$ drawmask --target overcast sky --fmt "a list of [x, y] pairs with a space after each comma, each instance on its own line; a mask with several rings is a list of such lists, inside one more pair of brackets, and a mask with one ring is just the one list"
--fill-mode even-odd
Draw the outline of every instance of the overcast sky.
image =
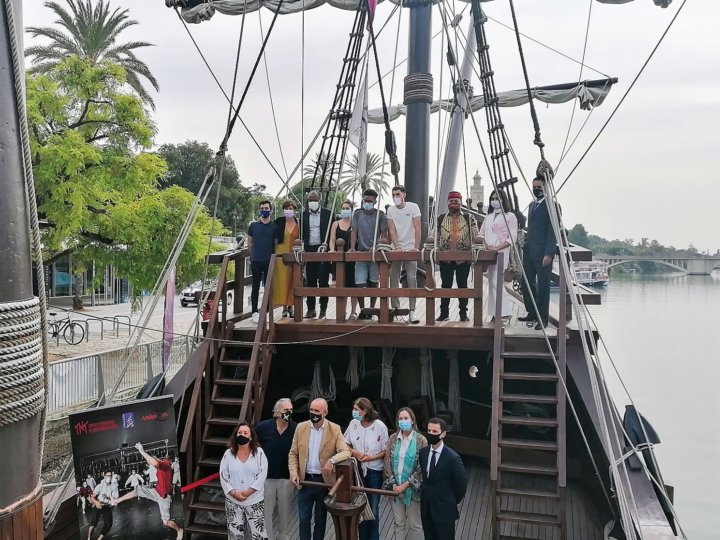
[[[692, 242], [699, 249], [714, 252], [720, 245], [716, 231], [720, 190], [717, 153], [720, 140], [720, 40], [717, 27], [720, 16], [720, 1], [689, 1], [662, 46], [602, 136], [560, 194], [566, 226], [583, 223], [590, 233], [610, 238], [653, 238], [683, 248]], [[324, 6], [302, 14], [280, 16], [267, 49], [267, 74], [262, 64], [240, 114], [281, 175], [294, 167], [301, 157], [302, 139], [307, 146], [330, 108], [354, 13]], [[139, 53], [160, 82], [154, 117], [158, 127], [157, 144], [197, 139], [216, 149], [223, 136], [228, 104], [213, 81], [174, 12], [166, 8], [162, 0], [111, 0], [112, 5], [126, 7], [140, 24], [122, 34], [126, 40], [146, 40], [156, 45]], [[682, 2], [675, 0], [667, 10], [656, 7], [652, 0], [637, 0], [620, 6], [593, 2], [585, 65], [620, 79], [605, 103], [593, 113], [557, 174], [562, 182], [619, 101]], [[576, 59], [581, 59], [590, 0], [515, 0], [521, 31]], [[228, 94], [231, 87], [236, 47], [242, 18], [217, 14], [211, 21], [189, 26]], [[513, 33], [491, 20], [486, 26], [498, 91], [524, 87]], [[228, 146], [245, 184], [263, 183], [274, 196], [283, 185], [239, 124]], [[527, 40], [523, 42], [532, 86], [578, 81], [580, 65]], [[531, 177], [538, 161], [528, 107], [500, 110], [526, 175]], [[548, 158], [557, 165], [573, 111], [573, 103], [549, 106], [537, 103]], [[399, 34], [397, 60], [406, 58], [408, 11], [399, 9], [378, 41], [383, 72], [391, 70]], [[260, 46], [260, 14], [252, 13], [246, 19], [238, 82], [244, 86]], [[469, 125], [466, 134], [468, 178], [478, 169], [486, 185], [490, 184], [476, 137]], [[39, 0], [24, 0], [24, 25], [51, 25], [54, 16]], [[441, 42], [434, 40], [433, 67], [436, 96], [448, 97], [450, 80], [446, 65], [441, 74]], [[507, 1], [485, 3], [486, 14], [506, 24], [512, 23]], [[382, 153], [383, 127], [371, 125], [368, 151]], [[396, 68], [391, 103], [400, 101], [406, 65]], [[394, 123], [401, 164], [404, 160], [405, 132], [402, 119]], [[446, 126], [446, 115], [434, 115], [432, 126], [432, 147], [437, 149], [438, 131]], [[377, 7], [376, 29], [389, 17], [394, 6], [386, 1]], [[570, 135], [572, 140], [589, 113], [576, 110]], [[268, 89], [268, 78], [277, 116], [281, 153], [274, 128]], [[431, 194], [435, 187], [437, 151], [431, 157]], [[380, 106], [377, 86], [370, 91], [370, 107]], [[465, 173], [460, 170], [455, 186], [465, 193]], [[261, 9], [263, 30], [268, 28], [272, 13]], [[587, 66], [582, 73], [583, 80], [601, 77]], [[462, 11], [466, 3], [446, 3], [448, 10]], [[521, 203], [530, 202], [528, 190], [520, 185]], [[440, 15], [435, 8], [433, 35], [440, 29]], [[385, 78], [386, 94], [391, 93], [392, 77]], [[460, 26], [466, 32], [470, 8]], [[304, 85], [301, 68], [304, 50]], [[484, 127], [484, 114], [476, 117]], [[474, 78], [477, 94], [481, 84]]]

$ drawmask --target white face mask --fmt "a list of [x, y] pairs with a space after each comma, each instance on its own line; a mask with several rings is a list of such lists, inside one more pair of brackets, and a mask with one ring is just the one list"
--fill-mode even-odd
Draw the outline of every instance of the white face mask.
[[295, 213], [295, 211], [291, 209], [287, 209], [283, 211], [285, 218], [290, 218], [294, 217]]
[[110, 484], [112, 479], [111, 477], [105, 477], [105, 480], [106, 484]]
[[395, 206], [399, 207], [402, 203], [403, 202], [401, 198], [399, 197], [395, 197], [394, 196], [393, 201], [395, 205]]
[[308, 203], [308, 207], [310, 211], [316, 212], [319, 208], [320, 207], [320, 203], [317, 201], [309, 201]]
[[493, 200], [491, 200], [490, 203], [493, 209], [498, 210], [501, 208], [501, 203], [499, 200], [495, 199]]

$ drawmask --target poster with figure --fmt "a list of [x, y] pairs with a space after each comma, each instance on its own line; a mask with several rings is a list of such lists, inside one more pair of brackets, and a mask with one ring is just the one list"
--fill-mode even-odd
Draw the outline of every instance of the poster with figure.
[[72, 414], [69, 418], [78, 503], [80, 538], [84, 540], [95, 540], [101, 538], [147, 540], [181, 539], [183, 535], [182, 499], [179, 491], [180, 471], [172, 396], [163, 396], [88, 410]]

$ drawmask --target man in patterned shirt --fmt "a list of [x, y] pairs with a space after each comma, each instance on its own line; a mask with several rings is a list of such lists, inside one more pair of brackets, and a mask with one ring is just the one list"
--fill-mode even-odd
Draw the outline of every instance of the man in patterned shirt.
[[[441, 251], [471, 251], [474, 237], [479, 236], [479, 231], [475, 219], [469, 214], [462, 212], [462, 193], [452, 190], [448, 195], [448, 212], [439, 216], [437, 222], [438, 246]], [[471, 266], [469, 261], [455, 262], [439, 262], [442, 288], [452, 288], [454, 279], [457, 283], [457, 288], [467, 288], [469, 274]], [[436, 321], [449, 321], [449, 298], [442, 298], [440, 304], [440, 314]], [[466, 297], [459, 299], [460, 321], [465, 322], [470, 321], [467, 315], [468, 301]]]

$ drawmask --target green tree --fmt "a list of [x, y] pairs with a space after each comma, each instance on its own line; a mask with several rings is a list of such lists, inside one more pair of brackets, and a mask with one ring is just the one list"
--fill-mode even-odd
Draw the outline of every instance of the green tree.
[[159, 86], [157, 81], [146, 64], [136, 56], [135, 51], [153, 44], [142, 41], [132, 41], [124, 43], [117, 43], [121, 32], [139, 23], [129, 18], [129, 10], [117, 8], [112, 12], [108, 0], [98, 0], [93, 7], [93, 0], [66, 0], [68, 9], [54, 1], [46, 1], [44, 5], [57, 15], [56, 26], [44, 27], [30, 27], [26, 30], [35, 38], [49, 38], [48, 44], [29, 46], [25, 52], [26, 56], [32, 57], [31, 73], [48, 73], [70, 56], [75, 55], [96, 65], [106, 60], [118, 64], [125, 69], [126, 82], [138, 95], [154, 109], [154, 101], [140, 80], [146, 79], [157, 92]]
[[576, 224], [568, 233], [568, 241], [576, 245], [590, 249], [588, 235], [586, 230], [582, 224]]
[[[236, 165], [230, 156], [226, 154], [226, 158], [218, 202], [217, 216], [227, 228], [239, 233], [245, 230], [249, 221], [256, 217], [258, 204], [263, 199], [268, 197], [265, 185], [257, 184], [247, 187], [241, 184]], [[158, 149], [158, 153], [168, 163], [168, 172], [161, 181], [162, 186], [176, 185], [182, 187], [195, 194], [199, 191], [204, 178], [215, 159], [215, 153], [207, 143], [190, 140], [177, 144], [164, 144]], [[206, 199], [206, 206], [211, 214], [214, 209], [218, 186], [217, 182]]]
[[342, 174], [340, 185], [340, 189], [348, 193], [353, 197], [357, 194], [360, 195], [367, 189], [374, 189], [381, 196], [386, 196], [389, 192], [389, 185], [386, 177], [391, 177], [389, 170], [389, 164], [386, 164], [388, 170], [383, 170], [383, 165], [382, 158], [379, 154], [371, 153], [366, 154], [365, 174], [360, 177], [359, 170], [359, 155], [356, 153], [345, 160], [345, 167]]
[[[125, 91], [125, 70], [119, 65], [104, 61], [97, 64], [72, 55], [45, 74], [30, 74], [27, 79], [27, 111], [31, 134], [31, 148], [39, 211], [48, 224], [43, 237], [45, 252], [50, 259], [62, 253], [73, 252], [76, 274], [94, 262], [98, 265], [114, 265], [119, 275], [128, 279], [136, 296], [153, 285], [194, 201], [194, 195], [177, 186], [159, 190], [157, 179], [164, 176], [168, 167], [161, 157], [148, 151], [156, 129], [138, 97]], [[200, 276], [210, 234], [222, 234], [224, 228], [203, 211], [198, 216], [177, 265], [178, 282], [183, 282]]]

